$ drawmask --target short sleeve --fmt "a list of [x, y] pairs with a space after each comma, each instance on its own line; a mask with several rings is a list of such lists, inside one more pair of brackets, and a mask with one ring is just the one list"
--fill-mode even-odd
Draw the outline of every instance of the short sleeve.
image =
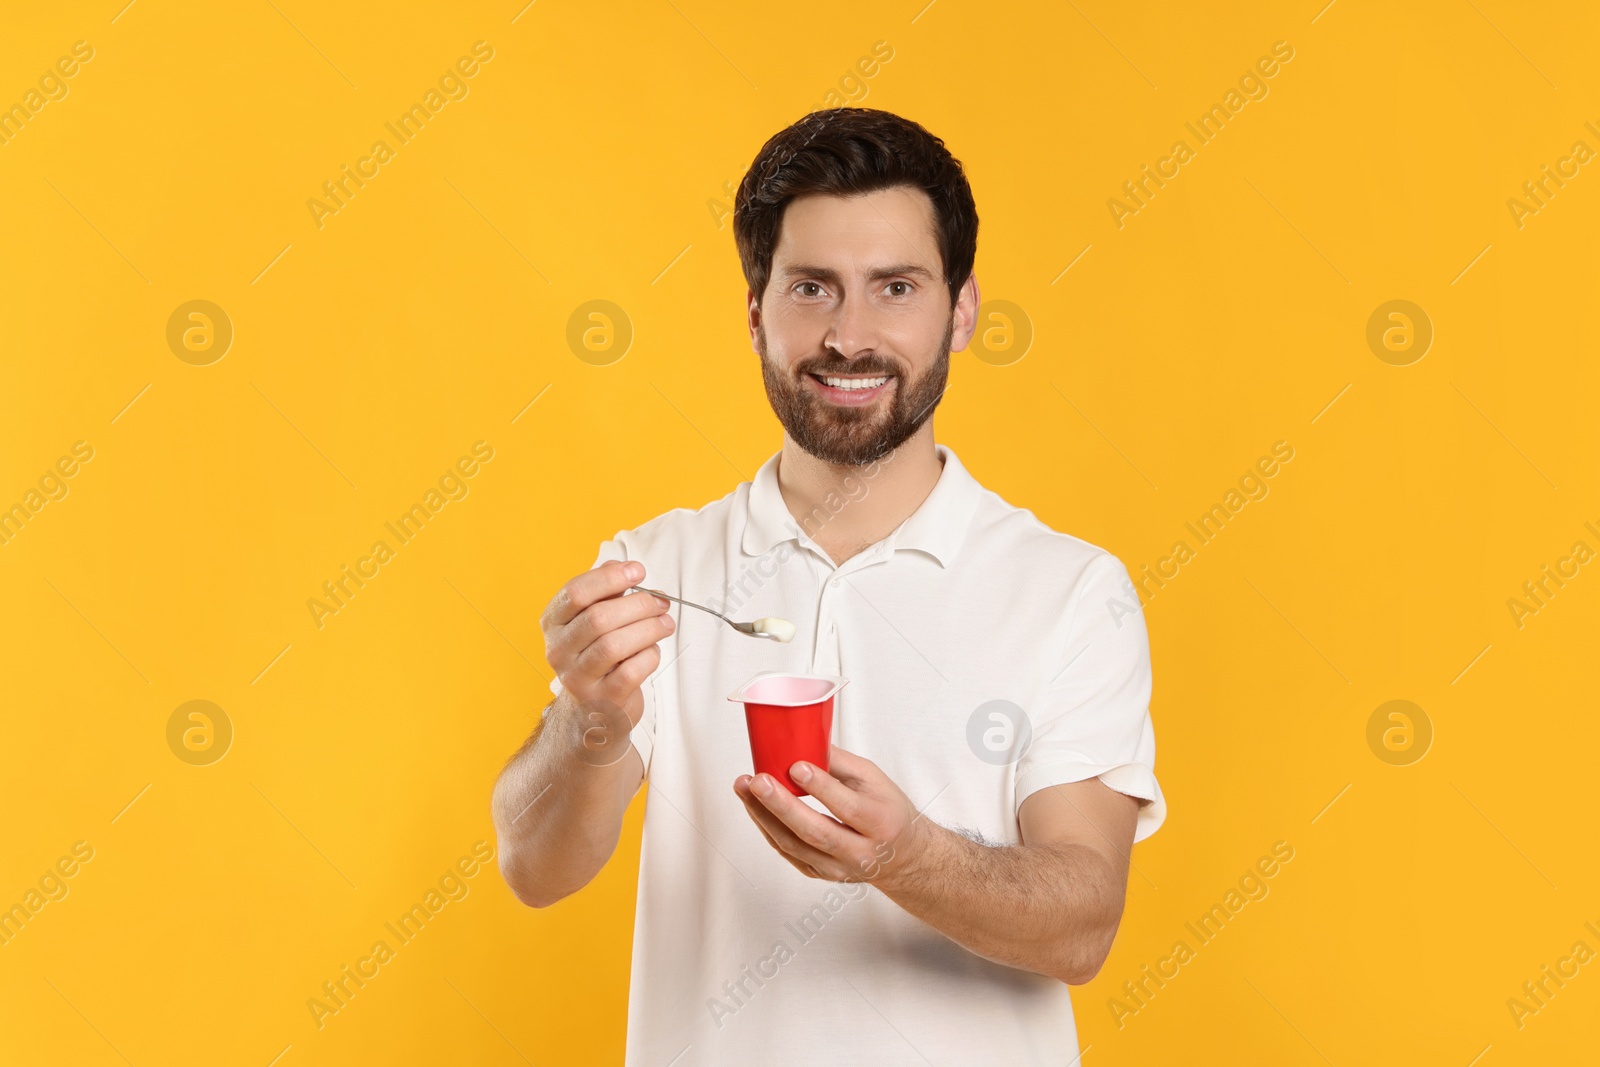
[[[638, 751], [644, 764], [644, 778], [648, 780], [650, 770], [656, 715], [655, 675], [660, 671], [659, 666], [641, 687], [644, 707], [640, 720], [630, 733], [630, 741]], [[590, 569], [594, 569], [610, 561], [631, 559], [623, 533], [619, 533], [616, 537], [602, 542], [596, 559]], [[559, 677], [553, 677], [548, 687], [558, 697], [564, 690]]]
[[1152, 678], [1147, 632], [1138, 596], [1121, 561], [1108, 553], [1089, 565], [1071, 602], [1057, 671], [1034, 708], [1029, 708], [1033, 737], [1016, 765], [1015, 806], [1018, 812], [1027, 796], [1047, 787], [1098, 778], [1108, 787], [1141, 800], [1134, 841], [1149, 837], [1165, 820], [1166, 804], [1154, 774], [1155, 742], [1149, 707]]

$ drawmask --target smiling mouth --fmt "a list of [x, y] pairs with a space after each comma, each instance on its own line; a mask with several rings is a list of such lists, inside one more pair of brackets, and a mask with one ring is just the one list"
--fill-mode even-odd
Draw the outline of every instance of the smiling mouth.
[[827, 403], [836, 408], [875, 406], [878, 399], [888, 393], [896, 379], [895, 375], [820, 375], [808, 373], [814, 389]]
[[833, 389], [848, 391], [870, 391], [886, 384], [894, 376], [890, 375], [863, 376], [857, 375], [836, 376], [812, 374], [807, 375], [819, 383]]

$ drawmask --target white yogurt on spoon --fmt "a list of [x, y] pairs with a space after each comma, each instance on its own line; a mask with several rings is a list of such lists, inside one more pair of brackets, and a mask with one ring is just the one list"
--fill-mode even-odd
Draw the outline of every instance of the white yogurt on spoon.
[[796, 628], [793, 623], [785, 619], [768, 617], [759, 619], [752, 624], [754, 633], [764, 635], [778, 641], [787, 643], [796, 635]]

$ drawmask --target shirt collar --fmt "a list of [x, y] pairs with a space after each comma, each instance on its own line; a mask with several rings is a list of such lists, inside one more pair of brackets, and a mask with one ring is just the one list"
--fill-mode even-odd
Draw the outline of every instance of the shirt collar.
[[[914, 513], [886, 538], [886, 552], [911, 548], [931, 554], [944, 567], [950, 567], [964, 541], [983, 488], [972, 476], [949, 447], [936, 443], [935, 450], [943, 460], [943, 469], [932, 491]], [[815, 544], [790, 513], [779, 488], [777, 473], [781, 450], [763, 463], [751, 482], [746, 505], [746, 521], [741, 546], [746, 555], [762, 556], [786, 540]], [[825, 501], [815, 519], [805, 523], [806, 531], [819, 531], [824, 518], [848, 505], [853, 496], [841, 493], [835, 500]], [[870, 493], [871, 479], [865, 475], [855, 475], [856, 483]], [[853, 497], [858, 500], [862, 490], [857, 488]]]

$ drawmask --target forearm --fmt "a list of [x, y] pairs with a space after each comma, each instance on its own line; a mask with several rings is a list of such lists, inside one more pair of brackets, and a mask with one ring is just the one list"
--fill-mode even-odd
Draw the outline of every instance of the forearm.
[[916, 853], [897, 865], [895, 856], [888, 857], [875, 884], [899, 906], [973, 952], [994, 961], [1079, 985], [1090, 980], [1104, 962], [1120, 921], [1124, 896], [1111, 865], [1096, 851], [1080, 844], [996, 846], [983, 845], [930, 822], [916, 845]]
[[502, 874], [520, 901], [538, 908], [551, 904], [587, 885], [609, 859], [619, 839], [623, 815], [643, 776], [641, 759], [632, 750], [604, 767], [585, 759], [584, 731], [592, 728], [579, 708], [558, 698], [524, 748], [509, 762], [495, 786], [492, 803]]

